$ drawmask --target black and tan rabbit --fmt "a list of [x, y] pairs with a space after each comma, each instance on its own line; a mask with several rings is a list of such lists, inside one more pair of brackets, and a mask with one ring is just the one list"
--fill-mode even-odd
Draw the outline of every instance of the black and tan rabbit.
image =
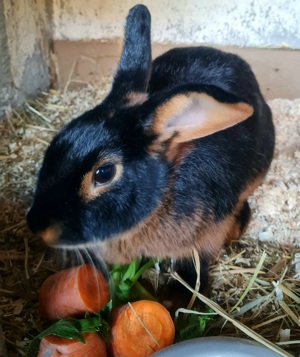
[[199, 252], [205, 267], [210, 263], [225, 242], [238, 238], [244, 231], [252, 214], [246, 199], [265, 177], [272, 159], [274, 147], [274, 131], [271, 112], [263, 98], [256, 80], [248, 64], [238, 56], [207, 47], [176, 48], [165, 53], [151, 62], [150, 15], [145, 6], [138, 5], [131, 9], [127, 17], [122, 54], [114, 79], [111, 91], [103, 102], [69, 123], [59, 131], [47, 149], [39, 175], [34, 201], [27, 217], [29, 227], [49, 245], [67, 248], [88, 247], [98, 251], [107, 263], [126, 263], [137, 257], [170, 257], [177, 261], [188, 259], [195, 248]]

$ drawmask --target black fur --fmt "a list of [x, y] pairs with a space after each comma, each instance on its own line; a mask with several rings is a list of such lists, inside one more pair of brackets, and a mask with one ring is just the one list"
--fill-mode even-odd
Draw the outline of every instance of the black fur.
[[112, 91], [105, 101], [106, 104], [112, 103], [115, 105], [117, 100], [122, 100], [124, 95], [131, 91], [140, 92], [145, 92], [147, 89], [149, 79], [151, 64], [151, 46], [150, 33], [151, 19], [149, 11], [145, 6], [137, 5], [130, 10], [126, 22], [124, 44], [118, 68], [114, 80]]
[[[148, 155], [146, 151], [150, 139], [143, 135], [141, 126], [134, 121], [136, 108], [130, 108], [118, 111], [116, 116], [108, 120], [98, 118], [101, 111], [101, 105], [95, 109], [72, 121], [58, 133], [46, 152], [43, 165], [40, 172], [34, 204], [27, 216], [29, 226], [35, 232], [41, 231], [57, 220], [64, 225], [65, 233], [61, 238], [60, 243], [75, 243], [84, 240], [92, 240], [95, 235], [102, 241], [131, 227], [155, 209], [167, 183], [165, 179], [167, 168], [166, 164]], [[95, 162], [101, 158], [108, 157], [113, 154], [117, 155], [122, 159], [124, 167], [124, 173], [120, 181], [116, 183], [113, 189], [105, 193], [99, 198], [85, 204], [77, 193], [80, 187], [81, 178], [92, 168]], [[99, 201], [101, 205], [104, 209], [99, 209]]]
[[[203, 221], [212, 216], [216, 224], [232, 213], [242, 191], [247, 183], [267, 172], [272, 159], [274, 147], [274, 130], [271, 113], [260, 92], [258, 84], [248, 64], [238, 56], [207, 47], [178, 48], [167, 52], [153, 61], [151, 70], [150, 17], [147, 7], [139, 5], [131, 9], [127, 18], [123, 50], [111, 92], [102, 103], [69, 123], [55, 136], [46, 152], [39, 176], [33, 204], [27, 216], [27, 222], [33, 232], [40, 233], [53, 224], [59, 224], [62, 231], [58, 244], [77, 244], [95, 240], [104, 241], [133, 228], [151, 214], [168, 197], [168, 215], [176, 222], [183, 222], [200, 208], [203, 213]], [[157, 134], [152, 129], [153, 119], [158, 108], [171, 98], [181, 93], [186, 94], [191, 92], [206, 93], [220, 102], [229, 103], [249, 103], [255, 111], [250, 118], [232, 127], [194, 141], [194, 147], [178, 167], [168, 160], [164, 152], [151, 153], [150, 147], [157, 140]], [[123, 175], [107, 191], [91, 201], [84, 201], [79, 194], [82, 179], [100, 159], [106, 159], [116, 155], [123, 163]], [[129, 92], [147, 92], [149, 97], [145, 102], [131, 107], [126, 105]], [[238, 218], [243, 229], [250, 217], [250, 207], [246, 203]], [[205, 275], [210, 257], [204, 255], [203, 270]], [[163, 226], [169, 217], [161, 217], [159, 224]], [[200, 227], [192, 234], [201, 235]]]

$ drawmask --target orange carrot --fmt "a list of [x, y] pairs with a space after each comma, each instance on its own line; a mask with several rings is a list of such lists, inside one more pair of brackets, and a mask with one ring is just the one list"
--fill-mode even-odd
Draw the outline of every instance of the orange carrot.
[[106, 345], [97, 332], [92, 333], [84, 333], [83, 336], [85, 340], [85, 344], [79, 341], [75, 340], [71, 340], [52, 335], [47, 336], [42, 339], [37, 357], [58, 357], [62, 356], [69, 357], [106, 357]]
[[47, 278], [42, 285], [39, 296], [40, 313], [43, 318], [47, 320], [51, 320], [62, 319], [68, 317], [76, 317], [82, 315], [86, 312], [95, 312], [99, 310], [109, 302], [109, 289], [108, 282], [98, 270], [88, 263], [80, 266], [70, 268], [59, 272]]
[[142, 300], [124, 306], [115, 310], [112, 314], [112, 323], [110, 351], [113, 357], [142, 357], [149, 356], [159, 350], [172, 344], [174, 339], [175, 331], [174, 324], [169, 313], [162, 304], [152, 301]]

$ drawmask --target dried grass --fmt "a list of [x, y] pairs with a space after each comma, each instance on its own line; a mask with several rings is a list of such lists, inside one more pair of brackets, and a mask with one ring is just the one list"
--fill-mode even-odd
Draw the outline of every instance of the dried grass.
[[[237, 245], [224, 248], [218, 261], [211, 269], [213, 277], [211, 299], [224, 309], [232, 318], [248, 327], [272, 343], [280, 342], [281, 330], [290, 329], [290, 340], [300, 340], [300, 307], [299, 303], [300, 291], [300, 281], [296, 278], [295, 263], [295, 257], [300, 249], [296, 247], [282, 245], [278, 243], [268, 243], [243, 237]], [[221, 330], [221, 335], [236, 336], [244, 336], [233, 325], [227, 323]], [[248, 273], [251, 266], [256, 271]], [[210, 333], [220, 333], [216, 330], [212, 329]], [[233, 269], [234, 262], [237, 269]], [[243, 255], [239, 254], [242, 249]], [[299, 351], [300, 345], [296, 347]], [[279, 265], [279, 261], [284, 263]]]
[[[258, 189], [251, 200], [254, 216], [248, 235], [237, 244], [223, 250], [217, 263], [210, 269], [213, 281], [211, 299], [234, 319], [243, 324], [267, 340], [274, 343], [279, 342], [283, 329], [290, 329], [290, 338], [293, 342], [281, 340], [281, 347], [291, 352], [299, 349], [300, 331], [299, 322], [300, 308], [299, 304], [300, 294], [300, 250], [290, 243], [299, 243], [300, 211], [298, 206], [300, 187], [299, 181], [300, 163], [299, 131], [300, 115], [300, 101], [275, 100], [271, 102], [277, 128], [277, 143], [276, 156], [266, 182]], [[110, 81], [106, 78], [100, 85], [88, 85], [77, 90], [60, 92], [53, 90], [44, 94], [37, 101], [29, 102], [24, 111], [20, 113], [13, 111], [0, 124], [0, 188], [0, 309], [3, 338], [0, 330], [0, 349], [4, 338], [8, 356], [25, 356], [25, 345], [42, 327], [38, 311], [38, 290], [42, 282], [55, 268], [54, 262], [40, 241], [28, 231], [24, 217], [31, 202], [35, 184], [35, 178], [45, 149], [54, 133], [62, 124], [98, 103], [107, 92]], [[234, 325], [219, 318], [206, 334], [220, 334], [240, 337], [245, 335]], [[261, 268], [256, 269], [264, 251], [266, 253]], [[271, 240], [279, 242], [271, 244]]]

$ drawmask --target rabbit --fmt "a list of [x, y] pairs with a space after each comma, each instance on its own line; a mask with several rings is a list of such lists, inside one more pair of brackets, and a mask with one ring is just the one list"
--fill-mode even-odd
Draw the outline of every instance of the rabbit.
[[256, 79], [249, 65], [237, 55], [208, 47], [193, 47], [175, 48], [159, 56], [152, 63], [150, 31], [151, 18], [148, 9], [142, 5], [137, 5], [129, 11], [126, 19], [125, 34], [121, 56], [110, 91], [102, 102], [64, 126], [55, 136], [46, 151], [38, 177], [33, 203], [27, 214], [28, 227], [48, 245], [59, 248], [77, 249], [87, 247], [98, 252], [106, 263], [128, 263], [137, 257], [167, 257], [189, 268], [194, 249], [199, 253], [204, 281], [207, 275], [207, 268], [216, 257], [224, 244], [237, 239], [245, 232], [252, 213], [246, 199], [264, 179], [270, 166], [274, 150], [274, 129], [271, 112], [262, 95]]

